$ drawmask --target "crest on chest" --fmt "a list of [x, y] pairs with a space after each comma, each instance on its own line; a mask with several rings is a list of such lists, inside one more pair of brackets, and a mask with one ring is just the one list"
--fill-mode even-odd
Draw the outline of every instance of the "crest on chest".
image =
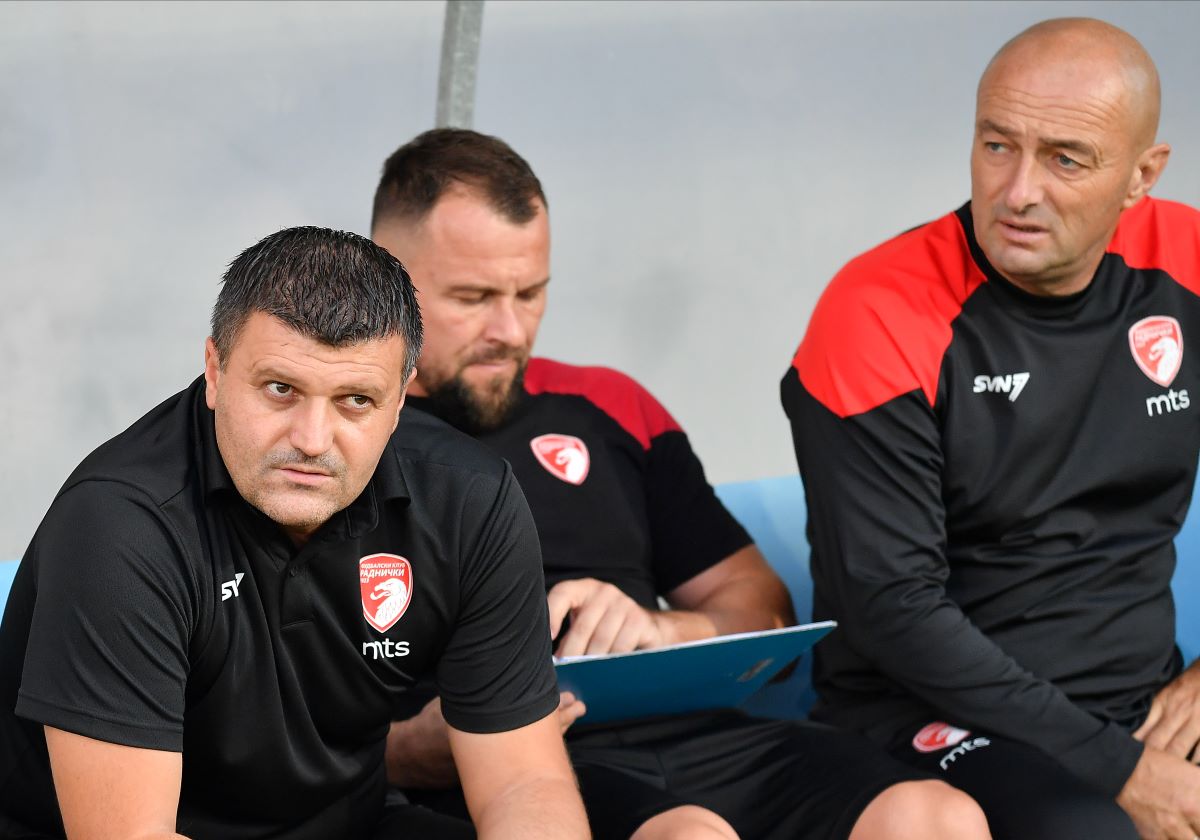
[[379, 553], [362, 557], [359, 562], [360, 588], [364, 617], [373, 628], [381, 633], [386, 632], [400, 619], [409, 606], [413, 590], [413, 578], [412, 565], [407, 559], [393, 554]]
[[1180, 369], [1182, 361], [1183, 337], [1179, 323], [1175, 318], [1167, 316], [1150, 316], [1135, 323], [1129, 330], [1129, 343], [1134, 360], [1145, 375], [1164, 388], [1170, 386]]
[[590, 467], [590, 458], [588, 450], [583, 441], [577, 437], [560, 434], [544, 434], [530, 440], [530, 445], [535, 458], [550, 474], [569, 484], [581, 485], [587, 477]]

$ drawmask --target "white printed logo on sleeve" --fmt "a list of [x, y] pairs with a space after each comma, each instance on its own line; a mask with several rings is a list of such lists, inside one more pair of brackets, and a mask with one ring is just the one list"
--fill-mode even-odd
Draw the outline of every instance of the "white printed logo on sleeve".
[[590, 467], [590, 459], [587, 447], [581, 439], [573, 436], [558, 434], [543, 434], [529, 441], [533, 453], [540, 464], [555, 477], [574, 485], [581, 485], [586, 478]]
[[1178, 373], [1182, 362], [1183, 338], [1179, 323], [1175, 318], [1167, 316], [1150, 316], [1135, 323], [1129, 330], [1130, 348], [1135, 361], [1144, 374], [1163, 387], [1169, 387]]
[[398, 621], [407, 609], [411, 600], [413, 576], [412, 565], [407, 559], [393, 554], [379, 553], [362, 557], [359, 562], [360, 587], [364, 617], [373, 628], [381, 633], [386, 632]]
[[942, 722], [934, 722], [927, 725], [917, 732], [912, 741], [913, 748], [920, 752], [925, 753], [934, 752], [954, 746], [961, 742], [969, 735], [969, 731], [958, 728]]

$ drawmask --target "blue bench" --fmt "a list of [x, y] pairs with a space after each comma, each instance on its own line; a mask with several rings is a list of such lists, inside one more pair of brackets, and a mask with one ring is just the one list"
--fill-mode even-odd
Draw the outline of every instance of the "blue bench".
[[[809, 547], [805, 533], [806, 511], [802, 484], [798, 475], [717, 485], [716, 493], [750, 533], [772, 566], [780, 575], [791, 593], [798, 621], [811, 621], [812, 587], [809, 571]], [[1190, 515], [1176, 540], [1178, 563], [1172, 583], [1177, 612], [1177, 642], [1188, 664], [1200, 654], [1200, 610], [1192, 610], [1191, 595], [1200, 593], [1200, 515]], [[796, 672], [787, 681], [766, 687], [742, 707], [749, 711], [773, 717], [802, 716], [816, 699], [811, 684], [811, 658], [810, 654], [802, 660]]]
[[19, 564], [15, 559], [11, 561], [0, 561], [0, 615], [3, 611], [3, 606], [6, 602], [7, 596], [9, 592]]

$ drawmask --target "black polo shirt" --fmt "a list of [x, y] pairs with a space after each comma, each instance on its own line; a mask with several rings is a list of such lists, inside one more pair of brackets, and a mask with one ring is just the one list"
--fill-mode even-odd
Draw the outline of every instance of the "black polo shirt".
[[379, 815], [385, 786], [383, 760], [385, 732], [402, 695], [423, 675], [435, 679], [448, 722], [471, 732], [505, 731], [537, 721], [557, 706], [538, 539], [525, 501], [507, 465], [484, 447], [426, 414], [407, 408], [364, 493], [297, 550], [276, 524], [239, 497], [216, 447], [212, 412], [205, 405], [201, 379], [90, 455], [61, 489], [23, 558], [0, 629], [0, 819], [50, 833], [61, 833], [42, 730], [44, 724], [114, 743], [184, 753], [178, 831], [197, 838], [324, 838], [366, 836]]

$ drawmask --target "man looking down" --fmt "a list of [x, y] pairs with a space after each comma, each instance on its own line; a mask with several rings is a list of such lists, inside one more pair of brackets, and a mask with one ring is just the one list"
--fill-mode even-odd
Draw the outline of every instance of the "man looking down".
[[[745, 533], [716, 498], [680, 426], [650, 394], [628, 377], [607, 368], [577, 367], [531, 356], [550, 280], [548, 207], [540, 183], [526, 162], [501, 140], [465, 130], [440, 128], [415, 138], [388, 159], [374, 201], [373, 238], [409, 265], [421, 297], [427, 339], [411, 391], [416, 403], [487, 443], [510, 462], [528, 497], [541, 540], [547, 581], [551, 632], [560, 655], [642, 649], [733, 632], [779, 627], [794, 621], [785, 589]], [[822, 727], [754, 719], [733, 710], [587, 726], [566, 737], [595, 835], [600, 838], [719, 840], [730, 838], [974, 838], [987, 836], [982, 815], [967, 797], [904, 767], [859, 738]], [[447, 788], [455, 781], [436, 700], [392, 730], [393, 781], [406, 787]], [[583, 711], [569, 694], [559, 715], [565, 728]], [[671, 608], [657, 609], [660, 594]]]

